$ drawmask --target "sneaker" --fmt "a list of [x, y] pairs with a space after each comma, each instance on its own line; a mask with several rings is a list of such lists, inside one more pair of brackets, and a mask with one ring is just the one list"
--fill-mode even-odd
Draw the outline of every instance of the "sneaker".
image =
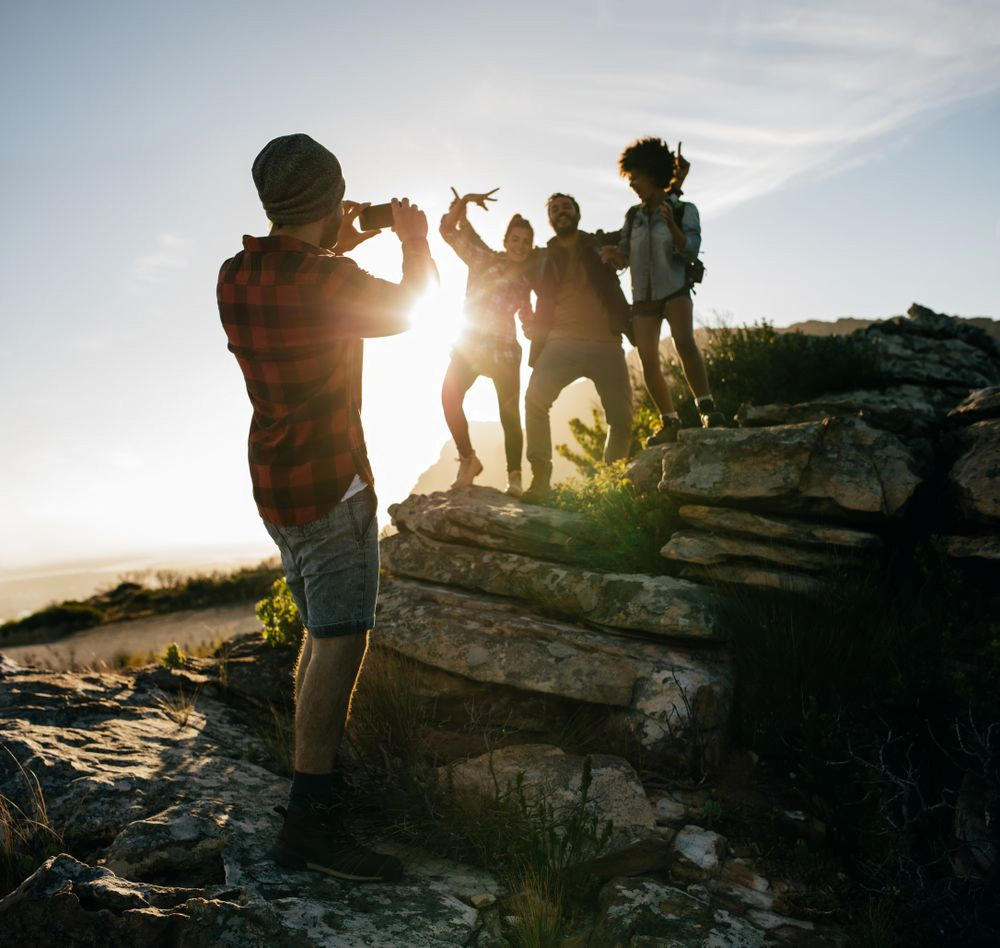
[[702, 427], [707, 428], [713, 428], [728, 427], [729, 423], [724, 414], [717, 410], [714, 410], [700, 415]]
[[278, 806], [274, 809], [285, 818], [270, 854], [277, 864], [288, 869], [317, 871], [340, 879], [359, 882], [394, 881], [403, 874], [402, 863], [396, 857], [382, 854], [361, 845], [345, 830], [334, 809]]
[[459, 458], [459, 469], [457, 477], [451, 486], [452, 489], [461, 488], [471, 486], [474, 480], [484, 469], [482, 464], [474, 451], [471, 455]]
[[671, 417], [665, 417], [659, 430], [645, 440], [645, 447], [649, 448], [657, 445], [676, 442], [681, 423], [679, 418]]
[[711, 396], [707, 396], [699, 402], [695, 402], [699, 412], [701, 423], [703, 428], [715, 428], [728, 426], [728, 421], [722, 413], [716, 409], [714, 400]]
[[506, 494], [513, 497], [518, 498], [522, 496], [524, 492], [522, 484], [522, 476], [520, 470], [508, 471]]

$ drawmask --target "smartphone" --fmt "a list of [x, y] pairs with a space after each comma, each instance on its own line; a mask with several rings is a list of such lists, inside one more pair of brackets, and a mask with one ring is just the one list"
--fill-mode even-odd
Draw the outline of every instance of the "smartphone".
[[370, 206], [360, 213], [359, 220], [362, 230], [369, 230], [389, 228], [393, 225], [392, 205], [388, 203]]

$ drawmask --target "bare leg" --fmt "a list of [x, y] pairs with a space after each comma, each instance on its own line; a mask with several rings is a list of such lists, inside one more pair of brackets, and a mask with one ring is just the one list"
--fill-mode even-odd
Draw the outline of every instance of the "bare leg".
[[644, 381], [647, 389], [661, 415], [665, 416], [675, 412], [673, 400], [661, 367], [660, 344], [661, 317], [652, 316], [637, 316], [633, 320], [636, 343], [642, 365]]
[[307, 630], [305, 629], [294, 671], [294, 703], [297, 704], [301, 693], [306, 670], [310, 661], [312, 646], [312, 639]]
[[704, 361], [695, 341], [693, 325], [693, 304], [689, 297], [678, 297], [667, 302], [666, 316], [672, 335], [689, 387], [697, 399], [709, 393], [709, 385]]
[[466, 393], [478, 377], [462, 359], [453, 357], [449, 365], [443, 382], [441, 398], [446, 422], [460, 455], [466, 458], [474, 452], [469, 435], [468, 422], [463, 409], [463, 402]]
[[364, 634], [313, 640], [305, 663], [295, 716], [295, 770], [301, 773], [326, 774], [331, 773], [350, 712], [350, 705], [367, 649], [368, 635]]

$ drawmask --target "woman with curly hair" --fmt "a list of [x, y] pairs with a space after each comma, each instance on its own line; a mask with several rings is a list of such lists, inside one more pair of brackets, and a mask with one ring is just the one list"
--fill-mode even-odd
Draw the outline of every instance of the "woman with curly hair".
[[681, 185], [690, 165], [677, 150], [676, 156], [663, 140], [647, 136], [628, 145], [619, 158], [619, 170], [642, 203], [628, 210], [618, 246], [602, 247], [602, 259], [613, 262], [619, 269], [628, 266], [631, 271], [634, 330], [646, 386], [661, 415], [661, 428], [647, 440], [647, 446], [676, 440], [680, 422], [660, 361], [659, 341], [663, 318], [667, 320], [689, 386], [694, 397], [704, 427], [725, 426], [725, 418], [716, 408], [710, 392], [704, 361], [695, 341], [693, 322], [692, 286], [687, 267], [697, 260], [701, 239], [699, 212], [694, 204], [680, 201]]
[[463, 405], [465, 394], [480, 375], [491, 378], [497, 393], [501, 423], [504, 434], [508, 486], [507, 493], [515, 497], [522, 494], [521, 462], [523, 441], [519, 404], [521, 349], [516, 336], [515, 314], [519, 314], [522, 322], [532, 316], [528, 275], [529, 262], [533, 249], [533, 229], [529, 222], [517, 213], [511, 218], [503, 238], [504, 252], [496, 252], [486, 245], [467, 220], [467, 204], [474, 203], [486, 210], [496, 190], [459, 197], [453, 188], [454, 199], [440, 224], [440, 234], [469, 268], [465, 307], [468, 323], [454, 349], [442, 388], [442, 404], [447, 424], [459, 452], [459, 471], [452, 488], [469, 486], [484, 469], [472, 446]]

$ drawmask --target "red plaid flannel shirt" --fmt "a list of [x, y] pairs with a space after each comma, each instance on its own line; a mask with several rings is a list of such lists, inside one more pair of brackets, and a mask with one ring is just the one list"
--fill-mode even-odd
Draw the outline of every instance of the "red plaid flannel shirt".
[[[222, 264], [216, 289], [222, 324], [245, 379], [253, 410], [249, 436], [249, 460], [254, 497], [263, 520], [282, 525], [304, 524], [328, 512], [343, 496], [356, 475], [373, 485], [361, 420], [363, 338], [391, 335], [406, 329], [406, 314], [413, 300], [412, 288], [374, 278], [348, 259], [290, 237], [243, 237], [244, 250]], [[404, 278], [416, 254], [430, 254], [425, 240], [409, 242], [404, 248]]]

